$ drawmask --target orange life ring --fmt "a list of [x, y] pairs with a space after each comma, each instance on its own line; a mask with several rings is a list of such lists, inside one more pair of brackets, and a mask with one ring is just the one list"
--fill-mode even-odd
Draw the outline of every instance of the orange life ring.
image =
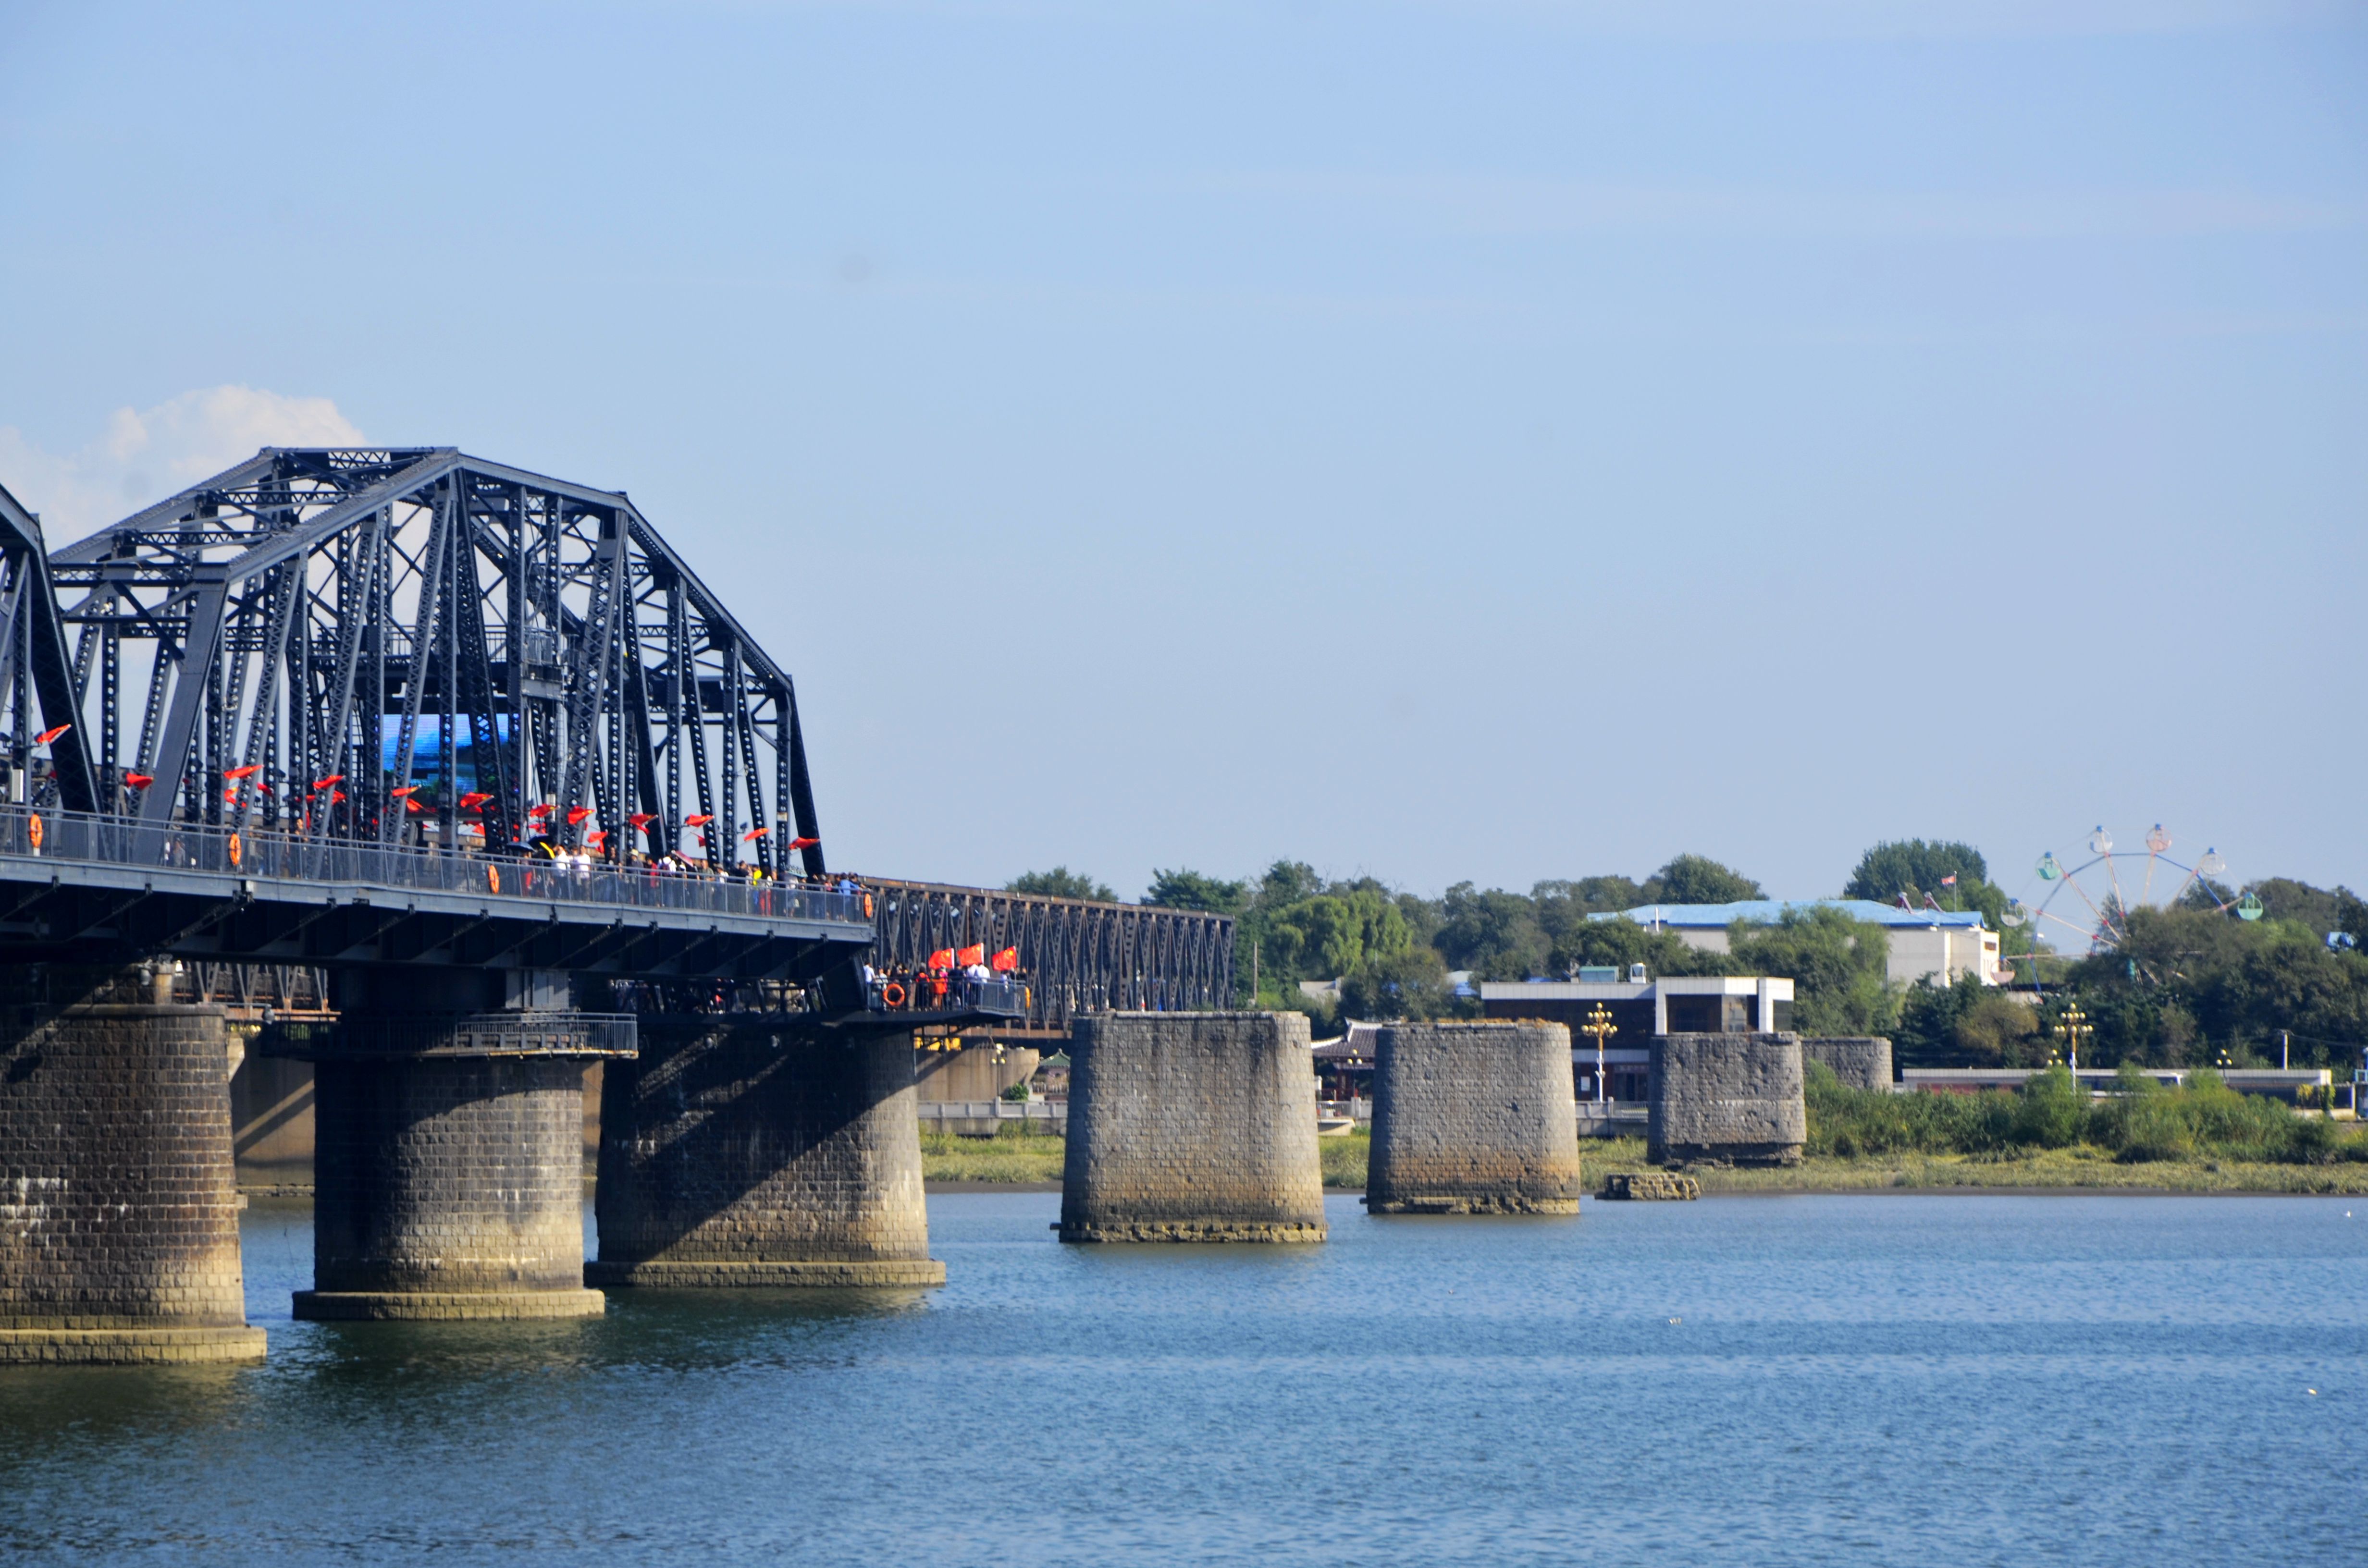
[[908, 997], [905, 989], [900, 983], [890, 981], [882, 989], [882, 999], [884, 1005], [891, 1008], [902, 1006]]
[[486, 868], [486, 877], [491, 892], [498, 894], [501, 891], [501, 881], [497, 866], [489, 863]]
[[234, 869], [242, 864], [243, 847], [240, 835], [234, 830], [229, 835], [227, 842], [228, 856], [232, 866]]
[[43, 818], [38, 813], [34, 813], [29, 816], [28, 830], [30, 846], [35, 851], [39, 851], [42, 846], [44, 835]]

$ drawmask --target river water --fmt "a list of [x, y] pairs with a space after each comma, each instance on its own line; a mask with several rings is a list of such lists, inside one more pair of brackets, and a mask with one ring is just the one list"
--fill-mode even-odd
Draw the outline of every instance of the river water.
[[1063, 1248], [1050, 1235], [1057, 1196], [947, 1194], [929, 1200], [942, 1290], [871, 1295], [614, 1292], [605, 1319], [560, 1324], [337, 1325], [290, 1323], [288, 1292], [310, 1282], [309, 1209], [257, 1206], [245, 1218], [250, 1314], [271, 1333], [268, 1363], [248, 1369], [16, 1369], [0, 1376], [0, 1553], [17, 1561], [919, 1563], [2296, 1563], [2368, 1561], [2361, 1479], [2368, 1414], [2368, 1205], [2344, 1199], [1872, 1196], [1588, 1204], [1578, 1221], [1368, 1219], [1353, 1199], [1331, 1200], [1333, 1240], [1322, 1248]]

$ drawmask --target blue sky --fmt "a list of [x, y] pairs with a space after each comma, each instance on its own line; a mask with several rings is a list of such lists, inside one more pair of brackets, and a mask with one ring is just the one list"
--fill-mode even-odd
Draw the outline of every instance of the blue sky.
[[1834, 892], [1868, 843], [1907, 835], [1971, 839], [2012, 891], [2042, 851], [2164, 821], [2182, 852], [2216, 845], [2236, 874], [2368, 884], [2361, 612], [2368, 541], [2368, 26], [2356, 7], [2226, 3], [1096, 6], [0, 6], [0, 478], [70, 538], [272, 440], [442, 444], [631, 493], [799, 678], [825, 835], [837, 864], [985, 883], [1061, 860], [1137, 892], [1156, 865], [1241, 873], [1283, 855], [1420, 889], [1650, 869], [1682, 849], [1716, 855], [1791, 897]]

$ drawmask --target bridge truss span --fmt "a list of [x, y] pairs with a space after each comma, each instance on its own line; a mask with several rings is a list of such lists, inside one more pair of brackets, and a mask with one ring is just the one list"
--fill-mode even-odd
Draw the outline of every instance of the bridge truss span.
[[[438, 449], [271, 449], [49, 556], [70, 659], [40, 690], [43, 734], [70, 722], [33, 797], [100, 815], [268, 831], [311, 839], [484, 848], [498, 855], [540, 835], [565, 847], [684, 849], [710, 863], [820, 875], [825, 868], [792, 683], [621, 492], [600, 491]], [[21, 758], [34, 737], [18, 678], [13, 745]], [[40, 626], [21, 614], [12, 645], [34, 649]]]
[[874, 899], [871, 963], [882, 971], [911, 971], [923, 968], [932, 953], [983, 944], [991, 953], [1012, 948], [1024, 977], [1025, 1017], [985, 1032], [1015, 1037], [1064, 1035], [1075, 1016], [1111, 1010], [1184, 1011], [1223, 1009], [1235, 1006], [1233, 918], [1202, 912], [1094, 902], [939, 884], [866, 878]]

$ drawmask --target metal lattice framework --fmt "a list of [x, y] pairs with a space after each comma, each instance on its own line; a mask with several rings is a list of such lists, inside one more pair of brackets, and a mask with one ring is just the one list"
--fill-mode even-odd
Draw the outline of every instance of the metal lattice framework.
[[1073, 1016], [1107, 1010], [1204, 1010], [1234, 1006], [1234, 922], [1230, 917], [1194, 911], [1099, 903], [928, 883], [865, 879], [876, 900], [871, 962], [883, 970], [916, 970], [935, 951], [983, 943], [992, 950], [1016, 947], [1029, 993], [1025, 1019], [996, 1033], [1064, 1032]]
[[[5, 750], [14, 798], [21, 799], [30, 774], [36, 735], [72, 724], [74, 704], [45, 546], [38, 519], [4, 488], [0, 488], [0, 722], [8, 728]], [[80, 729], [67, 726], [50, 744], [50, 788], [70, 810], [95, 810], [96, 790]]]
[[[676, 849], [693, 825], [708, 861], [787, 870], [789, 841], [819, 839], [792, 684], [626, 497], [438, 449], [271, 449], [50, 556], [58, 605], [48, 631], [23, 608], [40, 555], [38, 528], [4, 528], [13, 755], [25, 758], [32, 729], [20, 669], [33, 670], [44, 732], [64, 723], [40, 797], [105, 815], [232, 825], [251, 823], [305, 836], [395, 845], [432, 824], [445, 846], [480, 823], [489, 847], [544, 834], [572, 847], [600, 833], [612, 851], [642, 830], [651, 849]], [[801, 846], [805, 873], [823, 874], [821, 847]]]

